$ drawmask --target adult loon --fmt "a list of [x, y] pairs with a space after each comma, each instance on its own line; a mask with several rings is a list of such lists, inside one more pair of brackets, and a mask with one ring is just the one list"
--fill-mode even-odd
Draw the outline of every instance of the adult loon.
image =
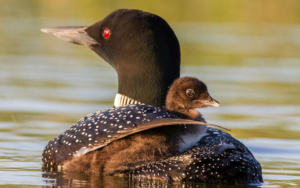
[[[180, 49], [178, 41], [173, 31], [167, 23], [163, 19], [156, 15], [136, 10], [121, 9], [113, 12], [102, 20], [88, 27], [60, 27], [44, 29], [42, 31], [54, 35], [60, 39], [89, 47], [115, 68], [118, 74], [119, 85], [118, 92], [114, 104], [116, 107], [130, 104], [148, 104], [159, 107], [163, 107], [166, 99], [166, 95], [169, 87], [180, 75]], [[199, 138], [199, 140], [193, 147], [165, 159], [150, 163], [142, 163], [139, 167], [135, 167], [123, 172], [124, 175], [152, 178], [162, 178], [166, 180], [181, 180], [216, 183], [233, 183], [250, 184], [263, 182], [261, 169], [260, 165], [249, 150], [242, 143], [223, 131], [212, 128], [208, 128]], [[139, 137], [145, 142], [150, 135], [156, 135], [159, 141], [160, 132], [158, 127], [155, 131], [145, 131], [145, 137]], [[63, 145], [66, 151], [70, 150], [67, 145]], [[71, 153], [65, 152], [66, 157]], [[48, 147], [52, 147], [50, 140]]]

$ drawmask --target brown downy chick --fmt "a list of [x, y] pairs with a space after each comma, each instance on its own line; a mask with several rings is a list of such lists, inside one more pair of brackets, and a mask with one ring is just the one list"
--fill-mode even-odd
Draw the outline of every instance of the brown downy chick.
[[201, 118], [201, 114], [194, 108], [204, 108], [208, 106], [217, 107], [221, 106], [219, 102], [213, 99], [210, 95], [207, 90], [207, 86], [201, 81], [196, 78], [192, 77], [184, 77], [178, 79], [174, 82], [169, 90], [166, 101], [166, 108], [173, 113], [179, 116], [195, 120], [199, 120]]

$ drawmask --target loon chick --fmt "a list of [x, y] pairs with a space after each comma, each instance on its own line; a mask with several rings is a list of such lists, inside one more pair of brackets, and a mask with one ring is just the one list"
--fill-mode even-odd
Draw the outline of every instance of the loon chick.
[[[203, 135], [207, 129], [206, 125], [212, 125], [199, 121], [195, 121], [180, 119], [175, 114], [196, 120], [203, 120], [198, 113], [196, 118], [194, 108], [201, 108], [205, 106], [221, 106], [218, 102], [211, 98], [204, 83], [195, 78], [189, 77], [184, 77], [175, 81], [167, 95], [166, 106], [171, 108], [164, 109], [147, 105], [131, 105], [97, 112], [82, 119], [56, 138], [50, 141], [43, 151], [43, 162], [45, 167], [55, 168], [59, 165], [63, 167], [65, 171], [80, 172], [113, 174], [119, 171], [123, 171], [148, 162], [155, 162], [180, 153], [193, 146]], [[190, 124], [184, 127], [175, 124]]]
[[173, 83], [168, 93], [166, 101], [166, 108], [179, 116], [195, 120], [201, 120], [202, 117], [200, 113], [193, 108], [204, 108], [208, 106], [217, 107], [221, 107], [220, 103], [212, 98], [209, 94], [207, 90], [207, 86], [201, 81], [196, 78], [190, 77], [183, 77], [185, 78], [178, 79]]

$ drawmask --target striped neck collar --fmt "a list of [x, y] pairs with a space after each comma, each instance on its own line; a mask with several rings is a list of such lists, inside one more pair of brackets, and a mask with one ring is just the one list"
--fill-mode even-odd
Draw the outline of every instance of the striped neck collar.
[[124, 95], [117, 93], [119, 94], [116, 94], [114, 102], [114, 107], [118, 107], [125, 106], [131, 104], [144, 104], [138, 101], [128, 97]]

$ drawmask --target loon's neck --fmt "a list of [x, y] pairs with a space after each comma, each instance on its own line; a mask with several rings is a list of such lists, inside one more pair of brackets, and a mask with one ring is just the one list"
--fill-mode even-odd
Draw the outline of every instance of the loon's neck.
[[136, 101], [158, 107], [165, 107], [166, 96], [169, 88], [176, 79], [180, 76], [178, 66], [174, 66], [177, 68], [167, 70], [166, 68], [155, 70], [152, 64], [147, 67], [141, 68], [135, 68], [139, 66], [134, 65], [134, 71], [130, 65], [129, 67], [123, 66], [119, 66], [116, 68], [118, 73], [118, 93], [126, 96]]

